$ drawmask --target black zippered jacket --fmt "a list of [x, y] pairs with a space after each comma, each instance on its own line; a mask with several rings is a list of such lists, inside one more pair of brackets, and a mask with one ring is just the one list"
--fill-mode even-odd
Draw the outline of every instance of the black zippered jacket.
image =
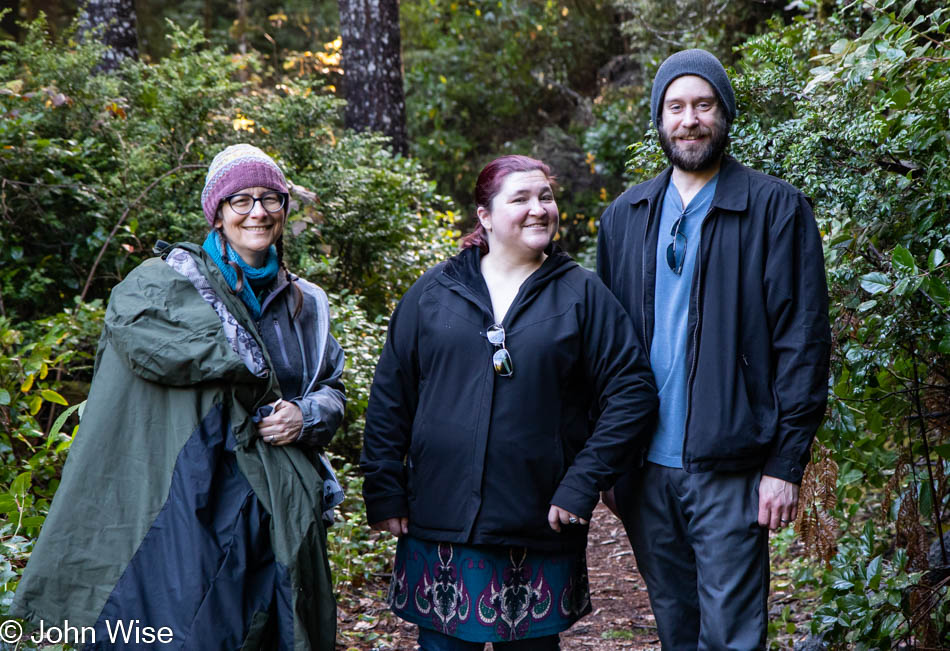
[[[749, 169], [727, 156], [723, 160], [711, 209], [702, 226], [700, 242], [687, 244], [699, 247], [689, 302], [687, 350], [687, 409], [682, 466], [689, 472], [759, 469], [765, 474], [799, 484], [809, 458], [811, 443], [823, 417], [827, 399], [830, 344], [827, 292], [820, 235], [809, 203], [801, 192], [779, 179]], [[659, 233], [659, 207], [673, 168], [626, 191], [607, 208], [600, 221], [597, 272], [631, 316], [643, 349], [649, 352], [654, 330], [656, 252]]]
[[361, 467], [365, 473], [364, 495], [369, 523], [408, 515], [410, 535], [426, 540], [479, 544], [509, 544], [549, 550], [582, 549], [586, 543], [586, 527], [565, 527], [560, 534], [549, 528], [547, 514], [551, 503], [588, 519], [602, 491], [632, 464], [641, 439], [652, 430], [657, 398], [652, 374], [625, 311], [595, 275], [552, 246], [544, 263], [522, 284], [502, 323], [513, 364], [513, 376], [496, 376], [491, 361], [495, 348], [486, 338], [486, 329], [494, 323], [490, 296], [480, 272], [480, 251], [469, 248], [426, 272], [403, 297], [392, 316], [385, 346], [377, 367], [368, 406]]

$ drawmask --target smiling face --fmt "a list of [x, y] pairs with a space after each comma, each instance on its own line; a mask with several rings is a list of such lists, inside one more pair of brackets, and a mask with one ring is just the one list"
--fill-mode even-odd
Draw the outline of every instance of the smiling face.
[[479, 205], [476, 214], [488, 233], [489, 253], [522, 259], [540, 256], [556, 234], [558, 227], [558, 211], [550, 181], [541, 169], [522, 172], [512, 172], [505, 177], [498, 192], [491, 201], [489, 209]]
[[671, 82], [667, 89], [662, 103], [661, 120], [658, 129], [661, 146], [672, 164], [683, 171], [694, 172], [707, 170], [717, 166], [728, 142], [728, 124], [713, 87], [702, 78], [694, 75], [684, 75]]
[[[265, 263], [268, 249], [281, 236], [286, 210], [282, 209], [275, 213], [270, 213], [265, 210], [261, 201], [257, 201], [249, 214], [242, 215], [234, 211], [225, 199], [220, 205], [214, 224], [215, 228], [221, 227], [228, 242], [237, 254], [249, 265], [259, 267]], [[233, 194], [246, 194], [258, 198], [265, 194], [276, 192], [269, 188], [257, 186], [239, 190]]]

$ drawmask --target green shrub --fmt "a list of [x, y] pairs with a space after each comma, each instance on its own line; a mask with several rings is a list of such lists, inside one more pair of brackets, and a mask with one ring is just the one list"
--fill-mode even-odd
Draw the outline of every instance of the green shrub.
[[[20, 329], [13, 326], [8, 318], [0, 316], [0, 472], [0, 613], [6, 611], [25, 561], [47, 513], [78, 419], [74, 414], [84, 401], [86, 385], [64, 381], [60, 371], [67, 367], [76, 375], [87, 375], [92, 364], [94, 349], [104, 313], [101, 301], [90, 303], [76, 303], [73, 308]], [[58, 411], [56, 405], [68, 408]]]

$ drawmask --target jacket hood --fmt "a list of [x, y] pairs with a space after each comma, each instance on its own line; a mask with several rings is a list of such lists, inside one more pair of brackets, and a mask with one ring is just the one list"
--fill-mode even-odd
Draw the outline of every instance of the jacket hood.
[[[201, 296], [189, 280], [159, 258], [153, 258], [140, 265], [113, 289], [106, 313], [100, 352], [106, 340], [110, 341], [117, 353], [133, 373], [147, 380], [174, 386], [186, 386], [209, 380], [220, 379], [241, 383], [262, 382], [249, 371], [244, 361], [233, 349], [223, 332], [221, 320], [214, 310]], [[246, 308], [224, 289], [223, 278], [215, 265], [207, 260], [200, 247], [175, 245], [188, 250], [192, 254], [199, 269], [211, 282], [217, 294], [234, 317], [246, 323], [249, 318]]]

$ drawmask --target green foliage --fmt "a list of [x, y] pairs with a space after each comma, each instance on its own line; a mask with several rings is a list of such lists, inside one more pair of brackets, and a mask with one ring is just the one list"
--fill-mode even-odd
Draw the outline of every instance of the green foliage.
[[[62, 380], [59, 370], [68, 366], [77, 373], [91, 365], [95, 338], [101, 326], [103, 310], [100, 300], [90, 303], [81, 303], [52, 317], [28, 325], [28, 330], [15, 329], [8, 318], [0, 316], [0, 464], [0, 611], [5, 612], [35, 536], [43, 522], [58, 483], [58, 475], [75, 431], [73, 413], [81, 407], [86, 387]], [[57, 405], [68, 407], [49, 425]]]
[[337, 509], [337, 522], [328, 530], [328, 551], [334, 578], [335, 593], [353, 601], [360, 595], [360, 588], [380, 575], [387, 575], [395, 552], [396, 537], [370, 530], [366, 523], [365, 505], [362, 499], [363, 478], [357, 474], [356, 469], [349, 463], [340, 464], [341, 459], [337, 457], [332, 460], [345, 488], [346, 499]]
[[[294, 263], [321, 272], [315, 281], [367, 295], [367, 308], [384, 314], [418, 274], [447, 250], [441, 209], [448, 201], [436, 195], [417, 162], [392, 156], [377, 136], [339, 133], [339, 101], [322, 92], [318, 80], [288, 78], [274, 88], [234, 81], [242, 69], [259, 65], [254, 55], [237, 59], [206, 45], [197, 26], [184, 31], [170, 25], [171, 52], [157, 64], [127, 62], [118, 75], [92, 75], [99, 53], [97, 47], [52, 43], [37, 21], [22, 46], [8, 47], [0, 60], [0, 74], [9, 81], [0, 97], [0, 110], [9, 118], [0, 123], [0, 159], [3, 163], [3, 216], [13, 226], [0, 234], [0, 254], [4, 262], [0, 288], [7, 311], [24, 319], [54, 311], [68, 302], [68, 292], [80, 291], [91, 281], [88, 297], [104, 294], [108, 287], [148, 254], [155, 240], [201, 239], [207, 227], [198, 199], [209, 159], [228, 143], [249, 141], [276, 155], [292, 182], [316, 192], [319, 201], [292, 214], [293, 233], [302, 237], [287, 243]], [[325, 260], [309, 260], [319, 250]], [[44, 291], [54, 283], [59, 291]]]
[[[437, 182], [463, 206], [468, 206], [477, 173], [491, 158], [506, 153], [522, 153], [544, 157], [542, 130], [553, 126], [566, 131], [579, 113], [589, 110], [583, 94], [592, 95], [597, 83], [597, 66], [620, 47], [609, 3], [572, 0], [529, 2], [518, 0], [461, 0], [457, 2], [414, 1], [401, 3], [408, 128], [413, 154], [422, 160]], [[556, 168], [555, 172], [563, 178], [568, 170]]]
[[732, 48], [759, 30], [763, 21], [781, 10], [786, 2], [730, 2], [726, 0], [678, 0], [674, 4], [655, 0], [613, 0], [613, 4], [623, 18], [621, 30], [641, 64], [646, 69], [653, 70], [670, 54], [686, 48], [701, 48], [710, 51], [725, 63], [732, 63]]
[[240, 87], [229, 79], [237, 66], [219, 52], [201, 49], [198, 33], [173, 30], [174, 53], [157, 67], [129, 61], [118, 76], [92, 74], [101, 54], [99, 46], [52, 42], [45, 36], [43, 21], [35, 21], [21, 45], [6, 45], [0, 59], [0, 77], [8, 80], [0, 96], [0, 166], [3, 170], [3, 218], [7, 225], [0, 237], [4, 269], [0, 285], [7, 313], [24, 320], [55, 312], [71, 302], [70, 294], [83, 293], [88, 282], [92, 285], [83, 297], [100, 296], [150, 249], [158, 230], [164, 239], [175, 239], [198, 229], [192, 198], [203, 177], [202, 162], [219, 143], [211, 139], [212, 110], [232, 98]]
[[884, 559], [887, 545], [876, 539], [874, 523], [867, 521], [860, 536], [846, 539], [820, 581], [822, 605], [814, 612], [812, 630], [824, 633], [824, 639], [836, 648], [840, 645], [850, 649], [869, 650], [892, 647], [907, 631], [910, 589], [920, 581], [921, 573], [908, 571], [908, 558], [905, 550], [899, 549], [890, 560]]
[[340, 294], [333, 294], [329, 296], [333, 318], [333, 335], [346, 352], [346, 362], [343, 378], [347, 391], [347, 414], [342, 431], [338, 432], [333, 443], [334, 450], [348, 459], [355, 460], [361, 448], [364, 424], [363, 415], [368, 404], [369, 394], [376, 362], [381, 354], [386, 332], [385, 318], [379, 315], [372, 323], [360, 306], [363, 301], [360, 296], [345, 291]]

